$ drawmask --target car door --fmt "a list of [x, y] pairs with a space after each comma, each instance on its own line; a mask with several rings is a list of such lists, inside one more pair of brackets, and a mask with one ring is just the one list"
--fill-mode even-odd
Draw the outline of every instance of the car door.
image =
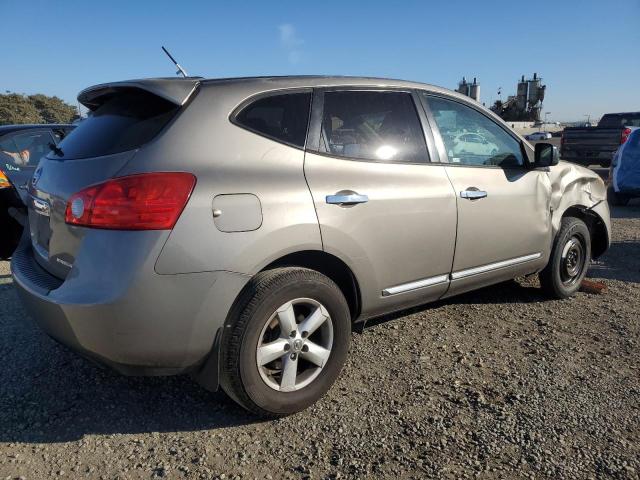
[[[447, 166], [446, 170], [457, 197], [458, 211], [457, 238], [448, 296], [539, 270], [546, 265], [551, 245], [550, 185], [546, 171], [531, 168], [523, 142], [479, 109], [456, 99], [421, 92], [428, 116], [435, 129], [435, 141]], [[471, 132], [483, 143], [491, 147], [483, 150], [462, 152], [453, 150], [450, 140], [464, 132]]]
[[360, 286], [364, 317], [439, 298], [447, 290], [455, 240], [456, 216], [456, 199], [444, 167], [436, 162], [430, 162], [430, 155], [436, 155], [430, 130], [425, 128], [426, 118], [422, 109], [415, 106], [417, 98], [413, 92], [366, 89], [316, 89], [314, 96], [310, 132], [305, 155], [305, 175], [312, 194], [319, 222], [324, 249], [347, 263], [355, 274]]

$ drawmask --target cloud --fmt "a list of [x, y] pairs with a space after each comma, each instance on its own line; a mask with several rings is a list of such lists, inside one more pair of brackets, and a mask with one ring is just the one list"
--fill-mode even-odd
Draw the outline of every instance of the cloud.
[[288, 61], [292, 64], [298, 63], [302, 57], [301, 46], [305, 43], [302, 39], [298, 37], [295, 27], [292, 24], [286, 23], [278, 26], [279, 38], [280, 43], [287, 53]]

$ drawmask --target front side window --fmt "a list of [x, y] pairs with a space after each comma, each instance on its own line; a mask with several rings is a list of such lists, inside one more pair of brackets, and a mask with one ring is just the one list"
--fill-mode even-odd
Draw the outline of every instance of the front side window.
[[6, 135], [0, 139], [0, 151], [4, 163], [10, 162], [14, 167], [35, 167], [41, 158], [49, 153], [53, 139], [48, 131], [28, 131], [19, 133]]
[[479, 166], [492, 166], [511, 167], [525, 165], [520, 143], [497, 124], [484, 115], [474, 109], [454, 101], [422, 94], [426, 97], [429, 106], [441, 135], [446, 151], [449, 163]]
[[411, 94], [403, 92], [352, 91], [331, 91], [324, 94], [323, 119], [321, 133], [321, 150], [329, 154], [342, 157], [379, 161], [422, 162], [429, 161], [424, 136], [416, 109]]
[[235, 121], [242, 126], [261, 134], [286, 143], [300, 147], [304, 147], [306, 137], [311, 101], [311, 92], [294, 93], [270, 96], [257, 100], [246, 107], [236, 116]]

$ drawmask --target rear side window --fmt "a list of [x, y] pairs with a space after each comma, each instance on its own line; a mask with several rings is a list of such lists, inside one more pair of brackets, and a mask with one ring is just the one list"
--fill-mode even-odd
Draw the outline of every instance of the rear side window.
[[60, 142], [59, 147], [52, 155], [65, 159], [79, 159], [107, 155], [135, 149], [151, 141], [176, 114], [179, 108], [174, 104], [152, 94], [140, 90], [120, 91], [107, 99]]
[[636, 127], [640, 127], [640, 112], [636, 113], [618, 114], [605, 114], [599, 122], [598, 126], [602, 127], [611, 128], [619, 128], [625, 126], [629, 127], [632, 126]]
[[425, 162], [429, 160], [426, 145], [418, 115], [411, 94], [402, 92], [353, 91], [325, 92], [321, 138], [321, 149], [332, 155], [343, 157], [368, 160], [408, 162]]
[[244, 127], [255, 132], [282, 142], [299, 147], [304, 147], [307, 131], [311, 99], [311, 92], [295, 93], [269, 96], [255, 101], [244, 108], [235, 118], [235, 122]]

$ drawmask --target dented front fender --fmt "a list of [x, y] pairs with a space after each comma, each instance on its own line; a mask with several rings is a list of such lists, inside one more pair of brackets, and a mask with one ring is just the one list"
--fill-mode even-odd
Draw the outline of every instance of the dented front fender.
[[599, 217], [606, 227], [607, 235], [607, 246], [610, 242], [611, 228], [609, 209], [606, 200], [606, 187], [604, 182], [598, 174], [587, 168], [569, 162], [561, 161], [558, 165], [550, 167], [549, 174], [551, 185], [551, 192], [550, 205], [552, 213], [552, 227], [554, 236], [560, 228], [561, 219], [567, 210], [572, 207], [577, 207], [592, 212]]

